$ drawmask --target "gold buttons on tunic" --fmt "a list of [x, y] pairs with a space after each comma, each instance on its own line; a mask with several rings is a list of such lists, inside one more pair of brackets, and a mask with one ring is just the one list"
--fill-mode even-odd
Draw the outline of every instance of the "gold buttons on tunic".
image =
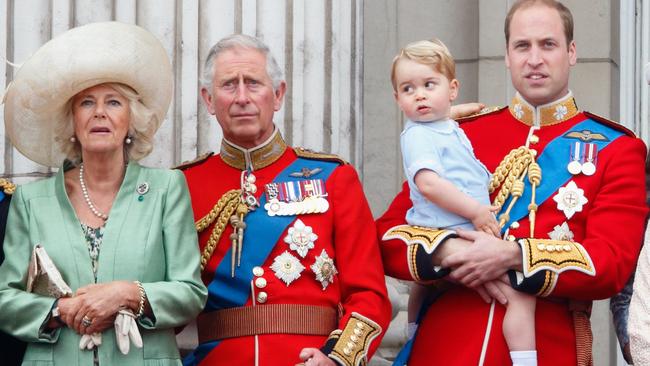
[[267, 283], [266, 279], [262, 277], [257, 277], [254, 282], [256, 287], [260, 289], [265, 288], [267, 284]]
[[255, 266], [253, 269], [253, 274], [258, 277], [263, 275], [264, 273], [264, 272], [263, 268], [259, 266]]
[[266, 302], [268, 298], [268, 294], [265, 292], [259, 292], [257, 295], [257, 302], [260, 303], [264, 303]]

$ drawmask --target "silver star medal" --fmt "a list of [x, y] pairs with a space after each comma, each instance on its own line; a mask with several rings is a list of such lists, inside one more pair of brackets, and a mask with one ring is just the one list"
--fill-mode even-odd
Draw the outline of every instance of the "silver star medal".
[[289, 244], [291, 250], [295, 250], [304, 259], [310, 249], [314, 248], [314, 241], [318, 239], [317, 235], [313, 233], [312, 227], [306, 225], [299, 219], [297, 219], [292, 227], [288, 229], [288, 232], [284, 239], [285, 243]]
[[588, 201], [584, 194], [584, 190], [577, 187], [574, 181], [570, 181], [565, 187], [561, 187], [558, 192], [552, 199], [557, 203], [557, 209], [563, 211], [568, 220], [577, 212], [581, 212], [583, 207]]
[[574, 235], [570, 229], [567, 222], [564, 222], [560, 225], [555, 225], [554, 230], [548, 233], [550, 239], [554, 240], [563, 241], [573, 241]]
[[310, 267], [315, 274], [317, 279], [321, 284], [324, 291], [329, 284], [333, 283], [334, 277], [338, 272], [334, 264], [333, 259], [329, 257], [325, 250], [323, 249], [320, 255], [316, 259], [315, 263], [310, 266]]
[[280, 255], [275, 258], [273, 263], [270, 267], [274, 272], [277, 277], [284, 282], [288, 286], [302, 275], [300, 274], [305, 268], [296, 257], [291, 255], [287, 250]]

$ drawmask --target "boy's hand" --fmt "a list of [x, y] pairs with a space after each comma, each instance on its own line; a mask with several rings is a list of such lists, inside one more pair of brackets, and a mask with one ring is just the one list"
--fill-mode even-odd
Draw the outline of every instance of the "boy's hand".
[[482, 231], [486, 233], [494, 236], [500, 239], [500, 230], [498, 224], [496, 220], [495, 214], [498, 210], [498, 208], [494, 206], [490, 206], [480, 205], [474, 216], [471, 220], [473, 224], [477, 231]]

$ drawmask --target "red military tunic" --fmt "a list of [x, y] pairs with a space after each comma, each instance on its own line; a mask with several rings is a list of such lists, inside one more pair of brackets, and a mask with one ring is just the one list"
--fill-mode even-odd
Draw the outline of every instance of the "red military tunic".
[[[253, 279], [246, 285], [249, 293], [242, 308], [271, 306], [276, 304], [315, 305], [332, 309], [339, 315], [331, 335], [268, 334], [239, 336], [219, 340], [217, 345], [204, 339], [198, 349], [186, 360], [184, 364], [207, 365], [258, 365], [262, 366], [293, 365], [301, 362], [298, 356], [302, 348], [309, 347], [319, 348], [343, 365], [358, 365], [372, 355], [378, 346], [390, 320], [390, 309], [373, 219], [356, 173], [351, 165], [339, 161], [325, 182], [329, 209], [323, 213], [301, 214], [285, 228], [263, 263], [253, 269]], [[246, 151], [224, 140], [221, 154], [190, 165], [184, 169], [192, 199], [195, 221], [203, 218], [227, 191], [240, 188], [242, 170], [248, 161], [253, 170], [258, 200], [265, 192], [265, 186], [297, 159], [297, 153], [304, 155], [309, 153], [287, 147], [277, 131], [268, 143]], [[209, 288], [209, 299], [203, 314], [218, 310], [228, 309], [230, 305], [214, 304], [221, 294], [215, 293], [215, 270], [223, 260], [230, 266], [231, 258], [225, 255], [231, 246], [229, 238], [234, 229], [228, 223], [203, 271], [203, 280]], [[291, 237], [287, 235], [288, 230], [302, 230], [307, 226], [318, 236], [304, 258], [290, 247]], [[299, 261], [303, 268], [299, 277], [288, 283], [281, 278], [282, 274], [272, 267], [275, 261], [287, 257], [287, 253]], [[337, 272], [330, 283], [322, 283], [317, 277], [313, 266], [323, 251], [332, 259]], [[202, 252], [214, 227], [214, 223], [198, 235]], [[227, 276], [219, 285], [227, 291], [237, 284], [238, 279]], [[306, 175], [311, 179], [322, 178], [315, 169]], [[263, 319], [264, 322], [282, 323], [285, 319]], [[298, 171], [293, 174], [295, 182], [303, 179]], [[253, 238], [262, 245], [267, 236]], [[279, 219], [267, 216], [271, 226]], [[201, 328], [201, 316], [196, 321]], [[323, 157], [313, 154], [317, 160]]]
[[[544, 261], [552, 270], [542, 270], [520, 282], [514, 281], [513, 270], [510, 279], [516, 289], [538, 295], [536, 314], [536, 336], [539, 366], [587, 364], [591, 357], [588, 322], [580, 323], [580, 313], [572, 313], [570, 306], [581, 303], [582, 311], [589, 312], [591, 300], [608, 298], [623, 288], [634, 267], [641, 243], [646, 216], [644, 166], [646, 150], [643, 142], [619, 125], [577, 110], [571, 94], [565, 99], [536, 109], [517, 96], [510, 107], [469, 119], [460, 125], [472, 142], [477, 157], [493, 172], [509, 152], [529, 142], [531, 148], [541, 155], [553, 139], [567, 135], [576, 141], [605, 141], [601, 136], [582, 130], [571, 133], [572, 127], [589, 118], [622, 135], [597, 153], [596, 170], [593, 175], [577, 174], [568, 179], [583, 191], [573, 190], [575, 199], [585, 198], [572, 215], [554, 199], [563, 197], [555, 191], [543, 202], [538, 202], [534, 237], [548, 239], [563, 233], [550, 249], [548, 243], [519, 241], [525, 254], [524, 265], [530, 269]], [[486, 333], [490, 340], [485, 343], [485, 366], [499, 366], [511, 363], [501, 327], [505, 308], [497, 304], [490, 322], [490, 307], [474, 291], [459, 285], [451, 288], [432, 304], [421, 322], [408, 365], [478, 365]], [[406, 244], [401, 240], [392, 239], [380, 242], [386, 274], [402, 279], [423, 281], [437, 278], [430, 255], [418, 244]], [[377, 223], [380, 238], [393, 227], [404, 223], [405, 211], [411, 207], [407, 184]], [[557, 174], [566, 172], [571, 156], [567, 149], [555, 153], [553, 163], [543, 168], [540, 189]], [[508, 235], [520, 238], [530, 238], [529, 217], [525, 216], [510, 228]], [[536, 121], [542, 126], [531, 133], [531, 125]], [[587, 346], [583, 354], [577, 354], [576, 347]], [[571, 183], [562, 183], [561, 189], [567, 190]], [[573, 325], [584, 328], [576, 332]]]

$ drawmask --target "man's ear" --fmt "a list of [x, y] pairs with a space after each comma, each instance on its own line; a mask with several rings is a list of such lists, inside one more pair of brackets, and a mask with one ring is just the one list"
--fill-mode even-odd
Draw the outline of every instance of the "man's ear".
[[570, 66], [574, 66], [577, 62], [577, 54], [576, 45], [575, 41], [571, 41], [568, 48], [569, 58], [569, 62]]
[[213, 107], [212, 102], [212, 96], [210, 92], [204, 87], [202, 87], [201, 90], [201, 96], [208, 111], [211, 115], [215, 115], [216, 112]]
[[286, 92], [286, 83], [283, 79], [280, 83], [280, 84], [276, 90], [274, 90], [275, 99], [274, 104], [274, 111], [279, 111], [281, 108], [283, 103], [283, 99]]

